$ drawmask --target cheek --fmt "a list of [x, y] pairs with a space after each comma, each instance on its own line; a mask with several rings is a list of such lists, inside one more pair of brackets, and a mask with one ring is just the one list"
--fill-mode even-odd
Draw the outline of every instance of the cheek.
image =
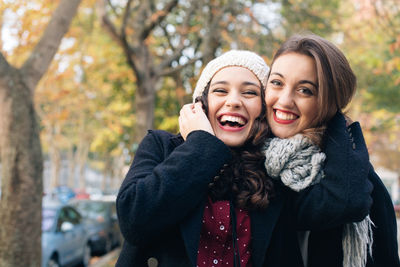
[[254, 119], [260, 116], [262, 111], [262, 104], [261, 99], [257, 99], [259, 100], [255, 101], [251, 104], [250, 105], [251, 109], [252, 117], [254, 117]]
[[265, 95], [265, 100], [267, 108], [271, 107], [275, 101], [276, 97], [272, 92], [267, 93], [267, 91]]
[[303, 113], [308, 124], [314, 124], [316, 119], [318, 115], [318, 106], [316, 102], [311, 102], [313, 103], [309, 103], [305, 104], [305, 106], [304, 113]]
[[215, 102], [211, 100], [212, 101], [208, 100], [208, 114], [207, 114], [209, 118], [214, 117], [217, 111], [216, 104]]

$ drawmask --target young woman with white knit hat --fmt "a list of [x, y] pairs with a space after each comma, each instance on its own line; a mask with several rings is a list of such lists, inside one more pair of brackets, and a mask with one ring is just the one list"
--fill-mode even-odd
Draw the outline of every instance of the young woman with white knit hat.
[[[263, 266], [274, 267], [283, 266], [300, 267], [304, 266], [297, 238], [297, 227], [299, 223], [313, 223], [313, 218], [303, 218], [303, 213], [308, 210], [311, 193], [297, 193], [278, 180], [274, 180], [267, 175], [264, 167], [265, 155], [262, 150], [269, 133], [266, 118], [265, 92], [269, 68], [261, 57], [250, 51], [232, 50], [216, 58], [207, 64], [201, 74], [193, 94], [194, 103], [185, 105], [179, 114], [180, 134], [176, 135], [158, 130], [150, 131], [140, 144], [133, 162], [117, 196], [117, 208], [121, 231], [125, 240], [116, 266], [208, 266]], [[326, 177], [334, 176], [338, 167], [335, 158], [343, 156], [338, 153], [326, 165]], [[344, 142], [342, 134], [332, 133], [339, 136], [335, 141]], [[370, 208], [362, 206], [360, 213]]]

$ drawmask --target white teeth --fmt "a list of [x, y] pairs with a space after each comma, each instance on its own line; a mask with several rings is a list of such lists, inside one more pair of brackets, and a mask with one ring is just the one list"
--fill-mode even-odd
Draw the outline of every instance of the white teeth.
[[297, 116], [291, 113], [281, 112], [283, 111], [277, 110], [276, 110], [275, 114], [278, 119], [283, 120], [293, 120], [297, 118]]
[[226, 115], [222, 115], [220, 121], [223, 122], [227, 122], [227, 121], [231, 122], [235, 122], [241, 125], [244, 125], [246, 123], [244, 119], [240, 117]]

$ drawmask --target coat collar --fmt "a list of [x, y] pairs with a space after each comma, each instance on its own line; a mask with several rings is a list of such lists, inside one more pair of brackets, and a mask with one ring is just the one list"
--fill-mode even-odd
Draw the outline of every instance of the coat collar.
[[[274, 199], [272, 199], [267, 209], [263, 211], [250, 211], [251, 221], [252, 262], [253, 266], [256, 267], [262, 266], [269, 243], [277, 221], [281, 212], [282, 206], [283, 206], [282, 195], [278, 194]], [[192, 266], [196, 266], [197, 262], [197, 254], [202, 224], [202, 219], [205, 206], [205, 201], [200, 205], [181, 223], [180, 227], [185, 247], [191, 262]]]

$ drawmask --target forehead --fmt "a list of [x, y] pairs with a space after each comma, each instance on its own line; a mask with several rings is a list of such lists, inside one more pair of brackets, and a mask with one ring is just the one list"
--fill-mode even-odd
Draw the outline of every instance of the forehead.
[[220, 81], [233, 82], [251, 82], [255, 83], [259, 85], [260, 83], [258, 79], [254, 73], [248, 69], [244, 67], [236, 66], [228, 66], [221, 69], [215, 74], [211, 80], [211, 84], [214, 82]]
[[309, 56], [297, 53], [292, 52], [290, 53], [284, 54], [278, 57], [274, 62], [271, 69], [271, 75], [276, 74], [280, 74], [286, 79], [293, 79], [308, 80], [312, 81], [316, 83], [317, 81], [317, 71], [315, 62], [313, 58]]

